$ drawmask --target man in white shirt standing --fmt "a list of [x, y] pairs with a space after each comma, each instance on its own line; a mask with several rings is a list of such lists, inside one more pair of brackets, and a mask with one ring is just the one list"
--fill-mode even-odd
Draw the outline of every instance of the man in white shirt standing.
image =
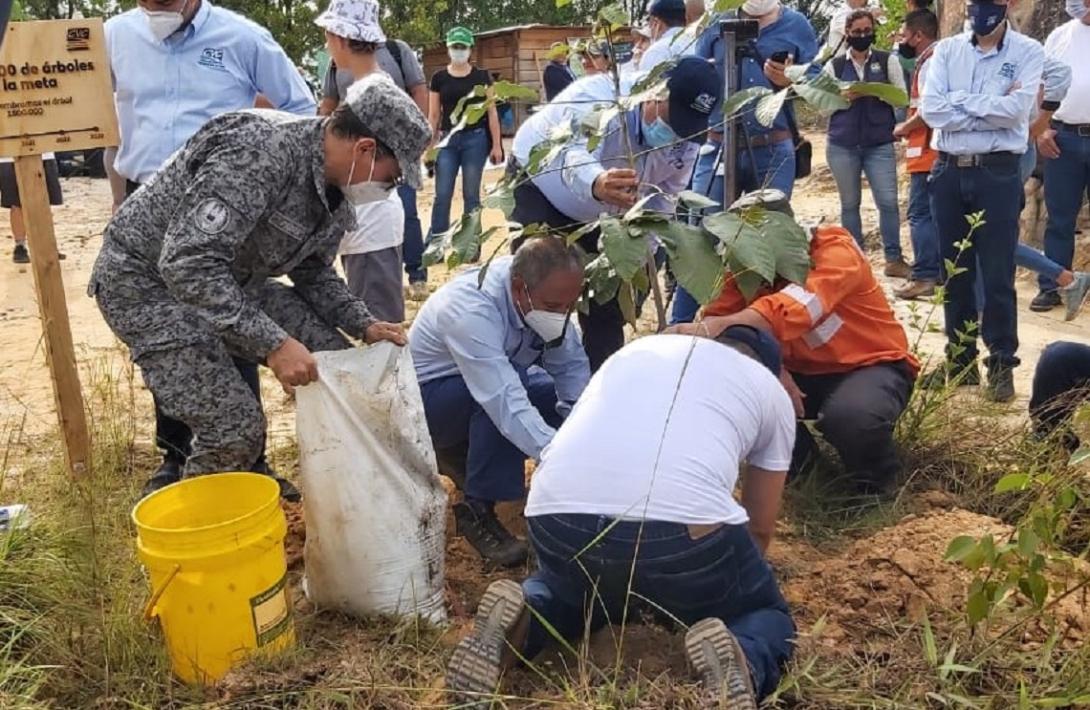
[[[795, 423], [791, 401], [778, 379], [781, 366], [780, 347], [771, 335], [744, 325], [725, 329], [716, 339], [677, 335], [654, 335], [637, 340], [615, 354], [592, 379], [565, 424], [545, 450], [531, 484], [526, 514], [539, 569], [521, 585], [509, 580], [492, 583], [479, 605], [474, 633], [458, 645], [448, 666], [447, 687], [465, 693], [492, 693], [502, 671], [501, 656], [509, 645], [523, 658], [532, 660], [554, 633], [572, 641], [608, 623], [620, 624], [631, 603], [687, 626], [686, 650], [707, 691], [732, 709], [756, 709], [758, 701], [778, 685], [781, 664], [791, 655], [795, 626], [764, 555], [771, 541], [794, 441]], [[741, 471], [741, 503], [732, 496]]]
[[653, 44], [642, 54], [639, 67], [642, 72], [650, 71], [660, 63], [693, 53], [694, 37], [680, 36], [686, 29], [686, 4], [684, 0], [649, 0], [647, 11], [648, 17], [648, 28], [651, 32]]
[[[1037, 150], [1045, 160], [1044, 175], [1044, 189], [1048, 218], [1044, 239], [1044, 250], [1047, 257], [1070, 271], [1073, 264], [1076, 220], [1085, 195], [1090, 188], [1090, 66], [1084, 57], [1090, 45], [1090, 0], [1067, 0], [1066, 9], [1072, 19], [1052, 32], [1047, 39], [1044, 48], [1047, 56], [1067, 64], [1071, 70], [1071, 86], [1059, 107], [1041, 104], [1043, 110], [1054, 110], [1050, 127], [1037, 138]], [[1055, 280], [1043, 275], [1038, 278], [1041, 294], [1048, 294], [1052, 305], [1059, 305], [1058, 285]]]

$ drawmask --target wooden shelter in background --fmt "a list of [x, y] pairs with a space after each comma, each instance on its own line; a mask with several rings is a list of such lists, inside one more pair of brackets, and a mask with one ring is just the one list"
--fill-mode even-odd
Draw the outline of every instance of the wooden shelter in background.
[[[501, 80], [513, 82], [534, 90], [543, 96], [542, 77], [541, 73], [548, 61], [547, 56], [548, 50], [554, 43], [589, 37], [591, 32], [590, 25], [568, 26], [533, 24], [492, 30], [475, 34], [476, 44], [473, 51], [473, 64], [490, 71]], [[447, 50], [444, 44], [438, 43], [425, 47], [422, 62], [426, 78], [430, 81], [430, 77], [448, 64]], [[515, 103], [514, 107], [514, 130], [525, 120], [533, 103]], [[627, 38], [628, 30], [618, 31], [617, 36]], [[505, 132], [510, 133], [513, 129], [505, 126]]]

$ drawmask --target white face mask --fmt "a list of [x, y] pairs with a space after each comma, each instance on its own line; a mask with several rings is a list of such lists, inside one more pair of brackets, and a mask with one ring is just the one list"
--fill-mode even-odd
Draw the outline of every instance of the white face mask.
[[141, 7], [153, 35], [160, 43], [179, 30], [185, 22], [184, 12], [188, 4], [187, 0], [179, 11], [152, 11]]
[[530, 302], [531, 310], [523, 315], [523, 319], [527, 326], [537, 334], [547, 345], [563, 337], [568, 321], [568, 315], [535, 309], [531, 298], [527, 289], [527, 298]]
[[469, 62], [471, 51], [470, 49], [459, 49], [449, 48], [448, 53], [452, 63], [461, 65]]
[[1090, 11], [1083, 0], [1067, 0], [1066, 5], [1066, 10], [1070, 17], [1077, 20], [1082, 20]]
[[374, 158], [372, 162], [368, 180], [356, 184], [352, 184], [357, 159], [354, 159], [348, 178], [348, 182], [341, 188], [346, 200], [352, 205], [357, 207], [363, 205], [384, 201], [389, 197], [392, 188], [387, 183], [372, 182], [374, 170]]

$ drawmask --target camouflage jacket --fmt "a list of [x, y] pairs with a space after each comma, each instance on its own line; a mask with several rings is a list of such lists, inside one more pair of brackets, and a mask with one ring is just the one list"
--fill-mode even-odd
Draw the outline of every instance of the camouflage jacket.
[[259, 308], [253, 296], [269, 277], [288, 276], [301, 298], [322, 320], [358, 338], [375, 321], [363, 301], [352, 295], [332, 266], [344, 232], [355, 227], [354, 212], [337, 187], [328, 185], [324, 174], [323, 118], [300, 118], [272, 111], [250, 110], [225, 114], [210, 121], [181, 148], [156, 175], [121, 206], [105, 231], [103, 245], [94, 267], [89, 290], [114, 316], [117, 334], [130, 346], [134, 358], [145, 352], [182, 346], [215, 336], [224, 339], [232, 350], [261, 360], [287, 338], [287, 332]]

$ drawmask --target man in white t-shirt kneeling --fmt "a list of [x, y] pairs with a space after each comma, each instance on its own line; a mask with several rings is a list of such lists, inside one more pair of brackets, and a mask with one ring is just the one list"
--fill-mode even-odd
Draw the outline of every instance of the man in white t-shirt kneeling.
[[[518, 656], [531, 661], [555, 632], [571, 642], [607, 623], [621, 624], [628, 604], [687, 626], [686, 650], [707, 691], [736, 709], [752, 708], [778, 685], [782, 664], [791, 656], [795, 626], [764, 555], [773, 534], [795, 436], [795, 417], [790, 399], [779, 382], [780, 345], [767, 333], [745, 326], [733, 326], [714, 339], [660, 334], [638, 339], [612, 356], [592, 379], [570, 415], [546, 449], [532, 481], [525, 513], [539, 568], [522, 586], [508, 579], [492, 583], [479, 605], [474, 632], [459, 644], [448, 666], [447, 687], [470, 698], [493, 692], [504, 667]], [[732, 495], [741, 470], [741, 503]]]

